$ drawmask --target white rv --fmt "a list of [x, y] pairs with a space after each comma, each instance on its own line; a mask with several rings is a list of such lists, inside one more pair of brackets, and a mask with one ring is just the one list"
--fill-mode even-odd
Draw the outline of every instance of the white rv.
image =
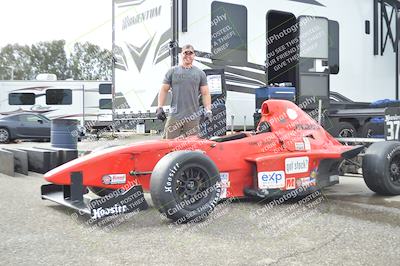
[[340, 94], [354, 101], [368, 102], [384, 98], [395, 99], [399, 98], [398, 47], [397, 25], [398, 17], [397, 1], [385, 0], [229, 0], [223, 1], [200, 0], [114, 0], [113, 11], [113, 49], [115, 61], [114, 68], [115, 72], [114, 79], [115, 89], [127, 104], [122, 108], [116, 105], [116, 112], [154, 112], [159, 88], [166, 71], [173, 65], [178, 64], [180, 47], [189, 42], [196, 50], [196, 65], [203, 69], [212, 68], [225, 68], [227, 90], [226, 101], [228, 126], [233, 114], [236, 125], [243, 125], [245, 116], [249, 128], [254, 124], [252, 120], [255, 109], [255, 90], [275, 83], [286, 84], [296, 88], [296, 94], [299, 99], [309, 96], [322, 97], [331, 91]]
[[111, 121], [112, 97], [111, 82], [87, 81], [56, 81], [42, 81], [38, 80], [26, 81], [12, 81], [0, 81], [0, 115], [14, 114], [21, 112], [31, 112], [40, 113], [51, 119], [58, 118], [75, 119], [79, 120], [81, 124], [89, 127], [94, 123], [98, 121]]

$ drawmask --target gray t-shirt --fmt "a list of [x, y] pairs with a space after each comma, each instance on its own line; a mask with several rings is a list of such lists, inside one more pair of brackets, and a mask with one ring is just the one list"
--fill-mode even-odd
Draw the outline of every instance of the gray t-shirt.
[[171, 86], [172, 95], [171, 108], [170, 112], [172, 117], [178, 119], [182, 119], [186, 117], [197, 118], [198, 120], [199, 116], [195, 114], [199, 111], [199, 102], [200, 86], [204, 86], [207, 85], [207, 79], [205, 74], [202, 70], [195, 66], [193, 66], [189, 69], [186, 69], [181, 66], [175, 66], [170, 69], [166, 74], [163, 83]]

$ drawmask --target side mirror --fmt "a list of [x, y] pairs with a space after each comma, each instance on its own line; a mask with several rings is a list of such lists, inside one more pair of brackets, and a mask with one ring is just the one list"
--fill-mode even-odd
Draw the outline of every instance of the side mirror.
[[39, 119], [36, 121], [41, 124], [43, 124], [43, 120]]

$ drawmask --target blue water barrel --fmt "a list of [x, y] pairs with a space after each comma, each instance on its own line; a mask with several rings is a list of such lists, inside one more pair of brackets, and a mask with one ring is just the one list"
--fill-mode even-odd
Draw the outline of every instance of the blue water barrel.
[[67, 119], [53, 119], [51, 122], [51, 146], [56, 148], [77, 149], [78, 129], [79, 120]]

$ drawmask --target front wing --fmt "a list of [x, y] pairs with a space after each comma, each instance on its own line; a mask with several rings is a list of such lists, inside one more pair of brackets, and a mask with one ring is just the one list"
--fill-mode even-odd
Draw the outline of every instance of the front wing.
[[97, 219], [110, 216], [137, 211], [146, 210], [148, 205], [143, 195], [143, 191], [140, 185], [133, 186], [126, 190], [117, 190], [103, 197], [93, 199], [89, 199], [84, 196], [87, 192], [87, 188], [83, 184], [83, 177], [81, 172], [73, 172], [70, 177], [71, 179], [71, 185], [46, 184], [41, 186], [41, 196], [43, 200], [49, 200], [73, 209], [85, 214], [90, 215], [93, 219]]

